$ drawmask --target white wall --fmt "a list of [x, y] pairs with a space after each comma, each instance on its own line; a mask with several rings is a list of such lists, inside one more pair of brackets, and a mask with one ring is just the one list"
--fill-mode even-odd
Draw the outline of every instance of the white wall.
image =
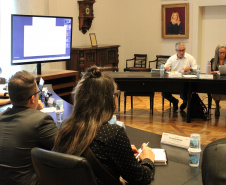
[[203, 45], [202, 59], [201, 60], [203, 65], [212, 58], [214, 57], [215, 51], [216, 46], [221, 43], [226, 44], [226, 33], [225, 29], [226, 23], [226, 6], [215, 6], [211, 7], [206, 7], [202, 21], [202, 26], [204, 31], [203, 33], [203, 37], [202, 41]]
[[[89, 33], [96, 33], [97, 40], [98, 44], [118, 44], [122, 46], [119, 49], [119, 67], [121, 72], [125, 66], [125, 59], [132, 58], [134, 53], [146, 53], [148, 56], [148, 60], [154, 60], [157, 54], [171, 55], [175, 53], [174, 46], [176, 42], [181, 41], [185, 42], [187, 47], [187, 52], [191, 54], [197, 59], [197, 63], [202, 65], [202, 72], [206, 71], [205, 70], [206, 61], [213, 57], [215, 47], [219, 43], [226, 43], [226, 39], [224, 37], [224, 31], [226, 28], [226, 14], [225, 12], [226, 0], [173, 0], [175, 1], [167, 0], [113, 0], [97, 0], [94, 4], [94, 18], [90, 30], [84, 35], [79, 29], [78, 20], [79, 10], [77, 0], [14, 0], [16, 4], [17, 13], [49, 15], [68, 16], [73, 16], [73, 33], [72, 37], [73, 41], [72, 45], [75, 46], [90, 45]], [[189, 39], [161, 39], [161, 4], [168, 4], [185, 3], [189, 3]], [[65, 62], [57, 62], [52, 64], [45, 64], [43, 69], [56, 68], [65, 69]], [[4, 58], [4, 62], [8, 62], [10, 53], [8, 48]], [[9, 40], [5, 45], [8, 47]], [[3, 37], [1, 33], [0, 39]], [[1, 21], [3, 19], [1, 15]]]

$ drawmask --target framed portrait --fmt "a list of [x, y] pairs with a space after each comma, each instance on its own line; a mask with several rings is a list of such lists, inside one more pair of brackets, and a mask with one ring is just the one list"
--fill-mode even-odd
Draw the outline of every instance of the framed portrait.
[[97, 46], [97, 42], [95, 33], [91, 33], [89, 34], [91, 43], [92, 46]]
[[162, 38], [181, 38], [188, 39], [189, 37], [189, 3], [182, 3], [180, 4], [162, 4]]

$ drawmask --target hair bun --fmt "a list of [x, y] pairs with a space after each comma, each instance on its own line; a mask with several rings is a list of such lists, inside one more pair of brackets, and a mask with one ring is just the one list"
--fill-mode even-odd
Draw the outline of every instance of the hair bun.
[[101, 72], [100, 68], [97, 67], [97, 66], [93, 66], [89, 68], [88, 71], [90, 75], [91, 78], [99, 78], [101, 76]]

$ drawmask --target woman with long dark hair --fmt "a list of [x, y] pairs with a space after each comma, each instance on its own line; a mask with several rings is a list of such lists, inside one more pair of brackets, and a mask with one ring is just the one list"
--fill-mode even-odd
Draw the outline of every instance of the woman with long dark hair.
[[[115, 102], [117, 86], [113, 79], [106, 74], [101, 72], [99, 68], [93, 65], [82, 78], [73, 91], [73, 110], [71, 114], [64, 122], [56, 138], [53, 150], [59, 152], [82, 156], [85, 150], [89, 147], [106, 170], [119, 181], [120, 176], [131, 184], [142, 185], [149, 184], [154, 175], [155, 168], [153, 162], [155, 156], [151, 149], [144, 144], [142, 146], [143, 151], [140, 156], [140, 161], [139, 163], [135, 157], [138, 152], [134, 145], [131, 147], [130, 142], [125, 132], [124, 128], [117, 125], [108, 123], [108, 122], [112, 117], [116, 107]], [[96, 172], [94, 168], [93, 170], [99, 185], [106, 184]]]
[[[222, 44], [218, 44], [215, 50], [215, 53], [214, 58], [212, 58], [210, 62], [211, 64], [211, 72], [212, 74], [216, 74], [219, 73], [219, 67], [226, 64], [226, 45]], [[226, 100], [226, 95], [212, 94], [212, 96], [216, 104], [215, 115], [216, 116], [220, 116], [220, 106], [219, 104], [221, 100]]]

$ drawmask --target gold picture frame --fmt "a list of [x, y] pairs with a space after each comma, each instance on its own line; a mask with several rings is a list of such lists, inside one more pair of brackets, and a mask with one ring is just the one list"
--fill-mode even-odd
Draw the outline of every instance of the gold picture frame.
[[95, 33], [91, 33], [89, 34], [91, 43], [92, 46], [97, 46], [97, 42]]
[[189, 3], [182, 3], [180, 4], [162, 4], [162, 38], [181, 38], [188, 39], [189, 37]]

